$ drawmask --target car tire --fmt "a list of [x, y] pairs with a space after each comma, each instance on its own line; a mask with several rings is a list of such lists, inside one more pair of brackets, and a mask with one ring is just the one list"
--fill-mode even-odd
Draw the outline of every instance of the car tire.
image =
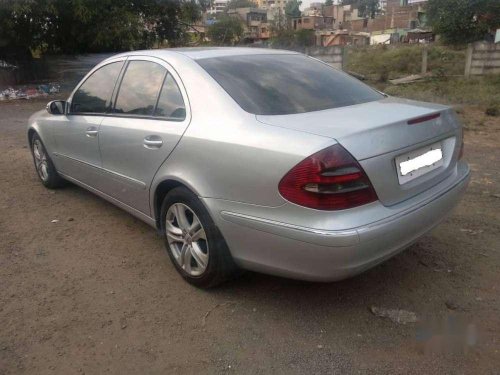
[[55, 189], [64, 186], [65, 180], [58, 174], [56, 169], [42, 141], [36, 132], [31, 139], [30, 146], [33, 159], [36, 171], [38, 176], [45, 187], [51, 189]]
[[164, 199], [161, 209], [161, 229], [167, 251], [174, 266], [184, 279], [194, 286], [205, 289], [215, 287], [233, 277], [238, 273], [238, 269], [233, 260], [228, 247], [219, 230], [211, 218], [209, 213], [197, 196], [187, 189], [179, 186], [170, 191]]

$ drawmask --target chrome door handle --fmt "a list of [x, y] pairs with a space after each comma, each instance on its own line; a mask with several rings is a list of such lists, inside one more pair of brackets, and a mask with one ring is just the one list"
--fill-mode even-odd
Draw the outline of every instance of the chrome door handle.
[[152, 135], [145, 137], [143, 143], [145, 148], [151, 149], [155, 149], [159, 148], [163, 145], [163, 141], [161, 138], [161, 137], [155, 135]]
[[86, 131], [86, 136], [90, 138], [92, 137], [96, 137], [98, 135], [98, 131], [96, 127], [92, 126], [90, 127], [88, 127]]

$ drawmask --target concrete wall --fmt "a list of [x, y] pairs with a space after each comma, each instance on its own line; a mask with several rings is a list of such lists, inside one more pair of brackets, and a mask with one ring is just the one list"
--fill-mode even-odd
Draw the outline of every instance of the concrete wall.
[[469, 45], [466, 57], [466, 61], [465, 76], [475, 75], [496, 74], [500, 74], [500, 44], [497, 44], [485, 42], [476, 42]]
[[325, 47], [321, 46], [299, 47], [291, 48], [285, 47], [275, 46], [271, 48], [273, 48], [289, 50], [305, 54], [318, 59], [330, 65], [335, 68], [342, 69], [343, 65], [344, 57], [344, 47], [340, 46], [331, 46]]
[[312, 57], [314, 57], [327, 63], [335, 68], [342, 69], [343, 65], [343, 48], [339, 46], [322, 47], [316, 46], [314, 47], [310, 47], [306, 48], [305, 53]]

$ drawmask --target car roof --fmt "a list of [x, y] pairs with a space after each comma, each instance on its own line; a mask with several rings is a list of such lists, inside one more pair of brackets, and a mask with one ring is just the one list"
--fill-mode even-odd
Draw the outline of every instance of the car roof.
[[227, 56], [248, 55], [269, 55], [297, 54], [297, 52], [284, 50], [279, 50], [267, 48], [233, 47], [190, 47], [186, 48], [177, 48], [159, 49], [135, 51], [127, 52], [119, 55], [121, 56], [136, 55], [144, 55], [161, 58], [165, 58], [170, 57], [174, 54], [181, 54], [194, 60]]

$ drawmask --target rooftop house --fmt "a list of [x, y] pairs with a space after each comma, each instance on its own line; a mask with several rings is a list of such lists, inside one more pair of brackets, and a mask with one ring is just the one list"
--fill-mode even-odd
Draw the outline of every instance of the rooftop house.
[[257, 4], [258, 8], [269, 10], [280, 10], [284, 15], [284, 11], [286, 4], [291, 0], [256, 0], [255, 3]]
[[212, 15], [215, 14], [223, 13], [226, 9], [229, 0], [212, 0], [211, 3], [210, 7], [207, 9], [207, 13]]
[[292, 19], [292, 26], [293, 30], [300, 30], [304, 29], [311, 30], [333, 30], [333, 17], [326, 17], [322, 15], [310, 15], [308, 16], [303, 16]]
[[228, 15], [239, 18], [243, 22], [244, 26], [244, 33], [243, 38], [248, 41], [267, 40], [270, 36], [270, 26], [268, 22], [267, 13], [267, 9], [253, 8], [237, 8], [228, 11]]
[[367, 32], [382, 31], [390, 29], [414, 29], [424, 27], [426, 22], [425, 9], [426, 0], [422, 0], [418, 1], [414, 0], [386, 0], [384, 12], [373, 19], [366, 19], [368, 18], [350, 20], [350, 29], [354, 31], [365, 31]]

